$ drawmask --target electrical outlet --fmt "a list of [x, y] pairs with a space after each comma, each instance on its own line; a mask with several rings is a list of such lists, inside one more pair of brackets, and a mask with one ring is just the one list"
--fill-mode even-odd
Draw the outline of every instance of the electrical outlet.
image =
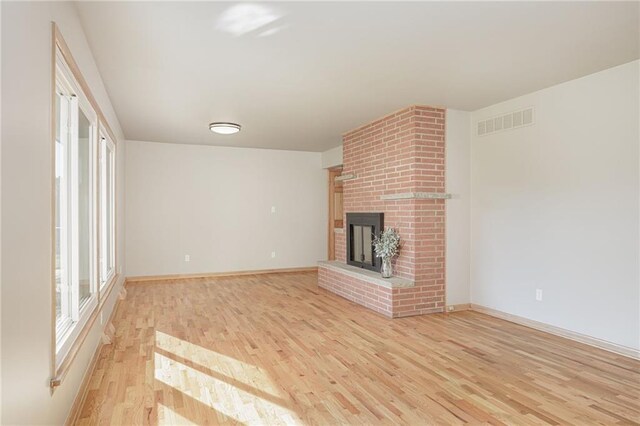
[[271, 208], [271, 213], [275, 213], [276, 212], [276, 208], [277, 207], [273, 206]]
[[271, 258], [275, 258], [276, 256], [276, 252], [274, 251], [272, 252], [271, 253]]
[[452, 312], [450, 311], [454, 311], [455, 307], [454, 309], [454, 306], [450, 305], [451, 306], [447, 306], [447, 311]]
[[184, 257], [185, 262], [190, 262], [190, 255], [186, 254]]
[[542, 289], [536, 289], [536, 301], [542, 301], [543, 299], [543, 293]]

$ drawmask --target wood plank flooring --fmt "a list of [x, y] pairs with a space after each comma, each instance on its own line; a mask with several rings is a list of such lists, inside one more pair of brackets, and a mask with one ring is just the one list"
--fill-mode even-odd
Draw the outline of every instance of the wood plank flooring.
[[128, 295], [115, 312], [116, 343], [102, 348], [77, 425], [113, 424], [320, 424], [484, 424], [539, 425], [640, 424], [640, 362], [471, 311], [390, 320], [317, 287], [316, 273], [293, 273], [144, 283], [128, 286]]

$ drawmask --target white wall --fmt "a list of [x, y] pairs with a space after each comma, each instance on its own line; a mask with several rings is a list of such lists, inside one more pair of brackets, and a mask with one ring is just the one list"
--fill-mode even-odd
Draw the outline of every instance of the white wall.
[[446, 305], [465, 304], [470, 302], [470, 196], [471, 116], [470, 112], [447, 109], [445, 123], [445, 148], [446, 192], [452, 194], [452, 198], [446, 201]]
[[[2, 257], [1, 253], [2, 243], [1, 245], [2, 237], [2, 227], [0, 226], [0, 358], [2, 353], [2, 329], [1, 325], [2, 311], [2, 268], [1, 269], [2, 261]], [[0, 142], [0, 224], [2, 223], [1, 215], [2, 209], [2, 198], [1, 194], [2, 182], [1, 175], [2, 177], [1, 157], [2, 145]], [[2, 363], [0, 360], [0, 424], [2, 421]], [[2, 8], [0, 5], [0, 31], [1, 33], [2, 12]], [[2, 102], [0, 102], [0, 126], [1, 128], [2, 106]], [[2, 98], [2, 84], [0, 84], [0, 101]], [[0, 68], [0, 82], [2, 77], [1, 66]], [[0, 136], [0, 140], [1, 142], [1, 134]]]
[[329, 168], [343, 165], [343, 144], [336, 147], [323, 152], [321, 155], [322, 168]]
[[[52, 395], [48, 385], [50, 377], [51, 308], [51, 288], [52, 146], [50, 133], [51, 101], [51, 20], [56, 22], [92, 91], [117, 136], [121, 137], [122, 133], [110, 103], [72, 3], [44, 2], [2, 2], [2, 159], [1, 171], [2, 269], [2, 355], [2, 424], [62, 424], [66, 418], [101, 334], [101, 325], [96, 322], [62, 384]], [[124, 240], [122, 215], [124, 203], [122, 191], [118, 200], [118, 250], [122, 253]], [[123, 188], [124, 145], [118, 144], [118, 184]], [[108, 317], [117, 295], [116, 287], [105, 309]]]
[[[474, 137], [472, 143], [472, 253], [471, 276], [472, 302], [478, 304], [636, 349], [640, 349], [639, 208], [639, 93], [639, 61], [630, 63], [473, 112], [472, 122], [532, 105], [536, 108], [536, 125], [482, 137]], [[535, 289], [543, 289], [543, 302], [535, 301]]]
[[[127, 141], [127, 276], [200, 273], [315, 266], [319, 260], [327, 259], [327, 172], [321, 168], [321, 155], [317, 153]], [[184, 256], [188, 254], [191, 260], [185, 263]], [[270, 257], [275, 250], [276, 258]]]

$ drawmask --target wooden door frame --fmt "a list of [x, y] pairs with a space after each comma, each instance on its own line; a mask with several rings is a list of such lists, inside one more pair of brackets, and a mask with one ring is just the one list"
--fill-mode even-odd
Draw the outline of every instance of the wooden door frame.
[[341, 175], [342, 171], [342, 166], [328, 168], [328, 241], [328, 260], [335, 260], [335, 230], [334, 232], [335, 224], [335, 192], [336, 185], [335, 178]]

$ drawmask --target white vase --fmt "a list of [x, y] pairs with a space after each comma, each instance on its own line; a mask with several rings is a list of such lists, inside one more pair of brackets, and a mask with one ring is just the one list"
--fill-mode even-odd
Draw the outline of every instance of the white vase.
[[381, 271], [381, 276], [384, 278], [391, 278], [393, 275], [393, 270], [392, 266], [391, 259], [390, 257], [383, 257], [382, 260]]

